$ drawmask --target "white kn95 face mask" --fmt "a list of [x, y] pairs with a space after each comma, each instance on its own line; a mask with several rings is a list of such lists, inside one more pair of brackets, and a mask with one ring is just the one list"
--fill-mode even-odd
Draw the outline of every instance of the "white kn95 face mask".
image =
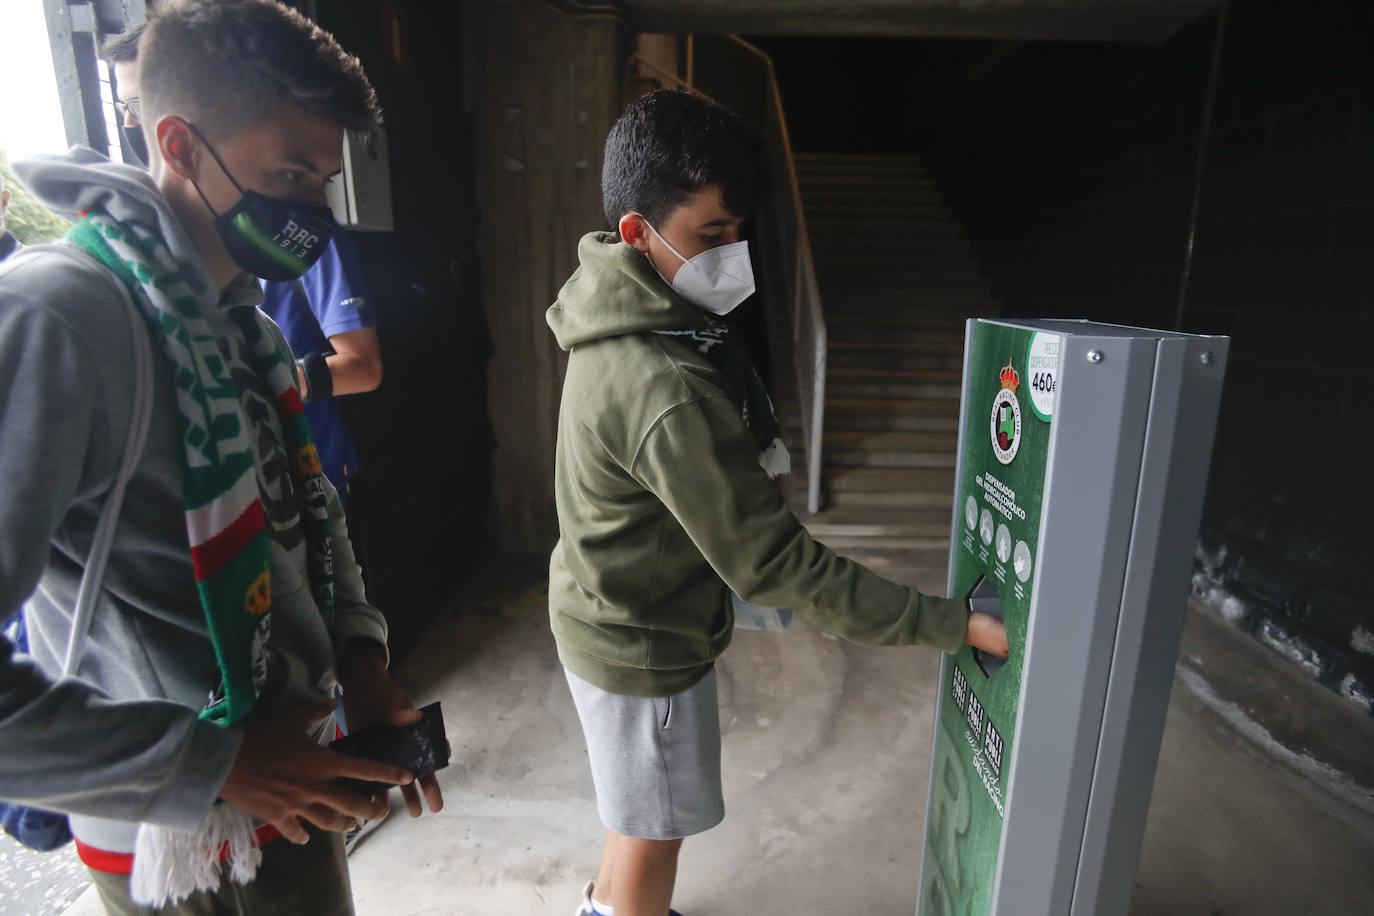
[[645, 224], [660, 242], [684, 263], [668, 283], [687, 301], [717, 316], [725, 316], [755, 291], [755, 283], [747, 241], [741, 241], [710, 249], [690, 259], [686, 258], [668, 243], [646, 219]]

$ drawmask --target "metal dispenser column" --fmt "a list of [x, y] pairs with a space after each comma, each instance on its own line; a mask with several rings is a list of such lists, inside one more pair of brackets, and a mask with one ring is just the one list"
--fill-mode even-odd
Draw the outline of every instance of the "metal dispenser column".
[[1178, 648], [1229, 343], [1226, 337], [1204, 337], [1077, 321], [973, 319], [967, 327], [948, 594], [969, 596], [974, 608], [1002, 614], [1012, 654], [1005, 665], [964, 648], [942, 660], [918, 916], [1110, 916], [1127, 912], [1139, 856]]

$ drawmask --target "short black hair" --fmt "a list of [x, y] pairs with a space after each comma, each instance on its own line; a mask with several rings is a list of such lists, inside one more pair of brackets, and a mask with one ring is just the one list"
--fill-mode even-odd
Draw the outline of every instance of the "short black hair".
[[347, 53], [332, 36], [294, 10], [272, 0], [183, 0], [159, 5], [151, 15], [141, 43], [139, 85], [150, 127], [165, 114], [181, 114], [211, 132], [224, 132], [258, 121], [264, 112], [278, 104], [335, 121], [348, 130], [367, 131], [381, 124], [381, 113], [374, 90], [357, 58]]
[[723, 206], [736, 217], [747, 218], [767, 201], [769, 192], [769, 164], [767, 144], [761, 132], [739, 116], [712, 101], [683, 90], [655, 90], [629, 104], [607, 136], [602, 175], [603, 210], [612, 228], [626, 212], [637, 212], [655, 226], [662, 224], [690, 193], [712, 184], [721, 188]]
[[137, 61], [139, 54], [139, 46], [142, 35], [146, 27], [146, 23], [141, 23], [131, 28], [109, 37], [102, 44], [100, 50], [100, 58], [111, 64], [126, 63]]

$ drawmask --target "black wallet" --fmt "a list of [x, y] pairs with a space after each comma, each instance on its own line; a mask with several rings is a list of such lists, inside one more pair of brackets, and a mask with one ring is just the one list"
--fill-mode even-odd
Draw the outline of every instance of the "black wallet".
[[[424, 718], [418, 722], [407, 726], [380, 725], [335, 740], [329, 745], [330, 749], [350, 757], [373, 760], [407, 769], [418, 779], [431, 775], [449, 764], [450, 754], [439, 702], [421, 708]], [[342, 777], [335, 781], [340, 786], [369, 797], [379, 794], [390, 788], [390, 784]]]

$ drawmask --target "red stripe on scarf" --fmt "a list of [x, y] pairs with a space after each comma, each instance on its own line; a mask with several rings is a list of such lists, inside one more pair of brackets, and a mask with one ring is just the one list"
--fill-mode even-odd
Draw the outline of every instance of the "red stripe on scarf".
[[[87, 845], [79, 839], [73, 839], [80, 861], [91, 869], [112, 874], [132, 874], [133, 854], [127, 853], [111, 852]], [[264, 824], [256, 828], [257, 839], [260, 847], [279, 838], [281, 833], [272, 824]], [[220, 862], [227, 861], [229, 853], [228, 845], [224, 844], [221, 849]]]
[[265, 515], [260, 499], [254, 499], [236, 520], [209, 540], [191, 550], [196, 580], [205, 581], [234, 559], [265, 526]]
[[303, 403], [298, 389], [294, 386], [289, 386], [278, 397], [278, 408], [283, 420], [289, 419], [303, 412]]

